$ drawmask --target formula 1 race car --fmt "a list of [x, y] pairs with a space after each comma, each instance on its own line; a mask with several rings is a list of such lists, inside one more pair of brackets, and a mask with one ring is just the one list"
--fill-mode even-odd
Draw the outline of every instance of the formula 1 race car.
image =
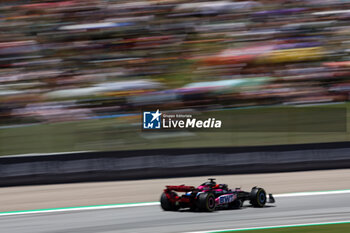
[[[226, 184], [216, 184], [215, 179], [210, 178], [209, 180], [196, 188], [193, 186], [178, 185], [180, 186], [167, 186], [161, 196], [160, 201], [162, 209], [166, 211], [175, 211], [181, 208], [189, 208], [194, 211], [195, 210], [211, 212], [217, 209], [240, 209], [243, 205], [244, 201], [250, 201], [250, 204], [254, 207], [264, 207], [266, 203], [274, 203], [275, 201], [272, 194], [270, 194], [268, 199], [264, 189], [257, 187], [252, 188], [251, 192], [242, 191], [239, 187], [231, 191]], [[185, 192], [185, 194], [178, 196], [177, 192]]]

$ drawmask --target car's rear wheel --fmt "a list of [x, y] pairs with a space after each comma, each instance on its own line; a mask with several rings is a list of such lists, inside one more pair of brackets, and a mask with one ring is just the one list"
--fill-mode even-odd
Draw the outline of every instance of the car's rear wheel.
[[[170, 200], [169, 199], [165, 193], [162, 193], [160, 200], [161, 206], [163, 210], [168, 211], [175, 211], [179, 209], [179, 206], [175, 203]], [[173, 196], [171, 197], [176, 197], [177, 195], [176, 193], [172, 192], [170, 192], [169, 195]]]
[[252, 189], [250, 195], [250, 203], [255, 207], [260, 207], [258, 208], [264, 207], [267, 201], [266, 193], [264, 189], [255, 187], [255, 188]]
[[211, 212], [215, 210], [216, 205], [215, 201], [215, 197], [213, 193], [209, 193], [210, 192], [206, 193], [201, 193], [198, 198], [198, 207], [200, 211]]

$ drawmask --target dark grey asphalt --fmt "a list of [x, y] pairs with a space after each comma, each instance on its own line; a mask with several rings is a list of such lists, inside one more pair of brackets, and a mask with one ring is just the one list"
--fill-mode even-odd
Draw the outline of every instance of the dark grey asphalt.
[[207, 230], [269, 226], [274, 225], [297, 224], [337, 221], [350, 221], [350, 194], [333, 194], [329, 195], [294, 197], [284, 197], [276, 198], [276, 204], [261, 209], [245, 207], [240, 210], [227, 210], [210, 213], [195, 213], [187, 211], [177, 212], [164, 212], [157, 206], [121, 208], [117, 209], [96, 210], [69, 212], [63, 212], [8, 216], [0, 216], [0, 232], [7, 233], [42, 233], [46, 232], [55, 233], [110, 233], [114, 232], [127, 233], [138, 233], [181, 232]]

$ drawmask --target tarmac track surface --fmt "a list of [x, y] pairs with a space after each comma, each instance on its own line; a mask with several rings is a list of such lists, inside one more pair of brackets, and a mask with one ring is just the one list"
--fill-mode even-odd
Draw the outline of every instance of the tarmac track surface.
[[[76, 206], [84, 206], [140, 202], [150, 202], [159, 201], [160, 194], [166, 185], [176, 185], [183, 184], [196, 186], [207, 180], [207, 176], [201, 177], [192, 177], [128, 181], [102, 182], [80, 183], [48, 185], [24, 186], [0, 188], [0, 212], [11, 211], [17, 211], [35, 209], [56, 208]], [[231, 188], [240, 187], [244, 190], [248, 190], [257, 185], [264, 188], [267, 192], [274, 193], [289, 193], [311, 191], [338, 190], [350, 189], [350, 169], [341, 169], [337, 170], [310, 171], [302, 172], [275, 173], [257, 174], [235, 175], [214, 176], [218, 183], [225, 183]]]
[[1, 232], [12, 233], [74, 233], [109, 233], [116, 232], [120, 233], [171, 232], [184, 232], [253, 227], [259, 227], [279, 225], [302, 224], [341, 221], [350, 221], [350, 193], [344, 194], [335, 194], [304, 196], [282, 197], [276, 197], [276, 203], [263, 208], [253, 208], [246, 205], [241, 210], [223, 210], [210, 213], [192, 212], [186, 210], [177, 212], [165, 212], [161, 210], [160, 206], [133, 207], [101, 210], [89, 210], [81, 211], [32, 214], [24, 215], [2, 216], [0, 218]]

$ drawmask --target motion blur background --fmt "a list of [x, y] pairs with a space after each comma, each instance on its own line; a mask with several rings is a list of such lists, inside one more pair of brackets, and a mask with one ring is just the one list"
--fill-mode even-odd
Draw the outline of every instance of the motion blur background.
[[1, 0], [0, 8], [0, 155], [74, 151], [217, 146], [268, 145], [313, 142], [348, 141], [350, 137], [346, 130], [339, 132], [221, 132], [174, 132], [146, 133], [141, 131], [141, 109], [157, 109], [172, 111], [193, 111], [205, 116], [229, 117], [250, 108], [249, 114], [259, 117], [261, 112], [270, 109], [316, 105], [332, 111], [336, 107], [347, 109], [350, 89], [350, 0], [280, 0], [224, 1], [154, 0], [137, 1], [115, 0], [85, 0], [57, 1]]

